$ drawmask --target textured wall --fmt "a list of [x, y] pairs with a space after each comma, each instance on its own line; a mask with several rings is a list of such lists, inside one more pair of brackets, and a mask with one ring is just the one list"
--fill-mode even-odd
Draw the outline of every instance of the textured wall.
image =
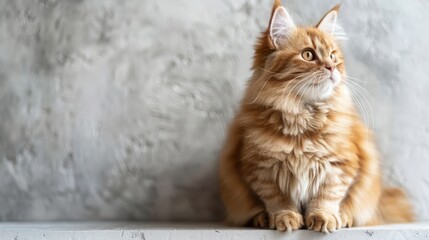
[[[2, 0], [0, 4], [0, 220], [65, 219], [219, 219], [221, 207], [217, 190], [216, 161], [224, 136], [226, 127], [234, 112], [250, 73], [252, 46], [258, 33], [267, 25], [272, 0], [73, 0]], [[421, 218], [429, 219], [429, 123], [428, 95], [429, 85], [429, 1], [358, 0], [345, 2], [340, 17], [349, 37], [346, 47], [348, 72], [367, 90], [356, 87], [358, 100], [365, 106], [368, 124], [375, 129], [384, 160], [386, 179], [407, 188]], [[291, 0], [286, 3], [299, 23], [313, 24], [337, 1]]]

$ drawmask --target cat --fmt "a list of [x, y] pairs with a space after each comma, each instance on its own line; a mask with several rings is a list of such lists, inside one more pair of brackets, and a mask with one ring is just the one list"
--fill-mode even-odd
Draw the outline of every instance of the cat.
[[268, 28], [259, 39], [255, 47], [254, 62], [252, 68], [253, 74], [249, 82], [238, 112], [231, 124], [220, 159], [220, 185], [221, 197], [226, 209], [226, 218], [229, 223], [240, 226], [250, 225], [256, 227], [276, 229], [282, 231], [289, 231], [304, 228], [322, 232], [332, 232], [343, 227], [372, 225], [395, 222], [411, 222], [414, 218], [412, 207], [403, 191], [398, 188], [386, 188], [381, 182], [379, 157], [370, 131], [362, 122], [352, 102], [350, 93], [345, 85], [346, 74], [340, 41], [344, 36], [337, 21], [339, 5], [335, 6], [313, 27], [297, 27], [288, 12], [281, 4], [281, 0], [275, 0]]

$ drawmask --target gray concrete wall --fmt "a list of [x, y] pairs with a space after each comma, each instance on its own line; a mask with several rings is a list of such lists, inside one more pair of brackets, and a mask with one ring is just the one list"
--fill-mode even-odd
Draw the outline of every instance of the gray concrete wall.
[[[252, 47], [258, 34], [267, 24], [272, 0], [124, 0], [2, 0], [0, 4], [0, 220], [99, 219], [175, 219], [210, 220], [219, 219], [221, 206], [217, 189], [216, 162], [228, 122], [232, 117], [250, 74]], [[346, 47], [348, 73], [367, 90], [356, 95], [365, 108], [367, 122], [375, 131], [382, 155], [386, 179], [407, 189], [421, 219], [429, 219], [429, 110], [427, 106], [429, 99], [429, 2], [421, 0], [361, 0], [344, 2], [340, 18], [349, 37]], [[299, 23], [312, 24], [338, 1], [290, 0], [286, 3]]]

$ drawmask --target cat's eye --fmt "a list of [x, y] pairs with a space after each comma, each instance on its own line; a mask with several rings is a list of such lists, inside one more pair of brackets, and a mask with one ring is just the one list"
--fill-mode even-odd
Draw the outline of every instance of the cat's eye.
[[315, 57], [312, 51], [308, 50], [304, 50], [306, 51], [303, 51], [301, 55], [303, 59], [307, 61], [311, 61], [314, 60]]
[[331, 52], [330, 57], [333, 62], [336, 62], [336, 55], [333, 53], [332, 54]]

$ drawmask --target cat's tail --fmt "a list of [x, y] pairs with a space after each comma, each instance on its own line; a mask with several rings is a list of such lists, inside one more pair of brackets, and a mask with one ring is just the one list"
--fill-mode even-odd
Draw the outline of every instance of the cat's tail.
[[410, 222], [414, 221], [415, 217], [412, 206], [409, 200], [404, 192], [399, 188], [386, 188], [383, 189], [381, 198], [379, 204], [379, 213], [383, 223], [399, 223]]

